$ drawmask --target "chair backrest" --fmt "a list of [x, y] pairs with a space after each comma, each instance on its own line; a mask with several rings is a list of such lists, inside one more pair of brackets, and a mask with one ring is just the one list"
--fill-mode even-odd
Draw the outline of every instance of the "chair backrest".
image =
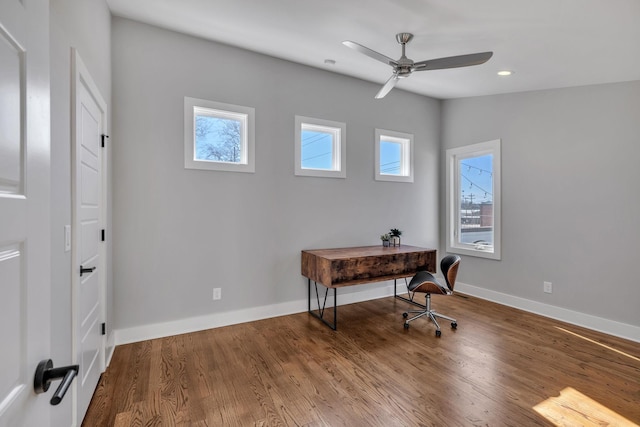
[[461, 260], [460, 256], [456, 255], [449, 255], [444, 257], [441, 261], [440, 265], [441, 271], [445, 279], [447, 285], [451, 291], [453, 291], [455, 284], [456, 279], [459, 265]]

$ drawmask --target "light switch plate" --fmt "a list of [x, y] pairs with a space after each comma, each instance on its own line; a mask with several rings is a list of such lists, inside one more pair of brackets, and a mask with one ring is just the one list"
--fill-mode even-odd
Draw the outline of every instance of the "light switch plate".
[[64, 228], [64, 248], [65, 252], [69, 252], [71, 249], [71, 226], [69, 225], [65, 225]]

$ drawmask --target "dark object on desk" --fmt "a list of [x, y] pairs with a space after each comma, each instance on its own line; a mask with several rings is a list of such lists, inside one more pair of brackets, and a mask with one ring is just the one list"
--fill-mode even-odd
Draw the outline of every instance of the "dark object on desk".
[[[438, 317], [449, 320], [453, 329], [457, 329], [457, 323], [455, 319], [441, 314], [431, 309], [431, 293], [447, 295], [452, 295], [461, 258], [457, 255], [448, 255], [442, 259], [440, 266], [447, 286], [441, 284], [431, 273], [424, 271], [418, 272], [409, 283], [408, 288], [410, 292], [415, 292], [426, 293], [426, 308], [423, 310], [411, 310], [402, 314], [405, 319], [404, 326], [405, 330], [409, 328], [409, 322], [414, 320], [423, 316], [428, 316], [436, 326], [436, 336], [440, 338], [441, 334], [440, 326], [435, 318]], [[420, 313], [409, 319], [407, 319], [409, 313]]]

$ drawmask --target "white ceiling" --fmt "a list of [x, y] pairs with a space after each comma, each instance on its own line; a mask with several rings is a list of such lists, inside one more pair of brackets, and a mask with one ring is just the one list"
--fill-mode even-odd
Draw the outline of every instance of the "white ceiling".
[[[495, 55], [485, 64], [466, 68], [418, 72], [399, 82], [397, 88], [442, 99], [636, 80], [640, 80], [640, 0], [267, 0], [107, 0], [113, 14], [311, 66], [383, 84], [391, 76], [391, 67], [343, 46], [342, 40], [352, 40], [395, 59], [400, 57], [401, 47], [395, 40], [395, 33], [410, 32], [416, 37], [407, 46], [407, 56], [415, 61], [492, 50]], [[495, 73], [504, 69], [514, 70], [513, 76], [500, 77]], [[324, 65], [324, 59], [336, 60], [335, 66]], [[378, 89], [372, 89], [372, 98]]]

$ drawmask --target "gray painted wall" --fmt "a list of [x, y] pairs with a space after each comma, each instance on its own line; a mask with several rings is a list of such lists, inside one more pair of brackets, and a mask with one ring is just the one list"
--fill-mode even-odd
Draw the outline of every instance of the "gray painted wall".
[[[640, 327], [640, 288], [637, 284], [637, 276], [640, 200], [636, 193], [640, 177], [640, 82], [624, 83], [444, 101], [442, 113], [443, 150], [440, 159], [444, 161], [444, 151], [449, 148], [500, 138], [502, 142], [502, 261], [465, 257], [459, 275], [459, 281], [487, 289]], [[544, 280], [553, 282], [553, 294], [544, 294], [541, 284]], [[444, 219], [445, 206], [443, 202], [440, 213]], [[445, 236], [443, 228], [441, 235], [443, 246]]]
[[[71, 47], [77, 48], [106, 102], [111, 106], [111, 54], [110, 49], [111, 15], [104, 0], [52, 0], [50, 4], [51, 120], [51, 252], [52, 261], [51, 324], [52, 331], [51, 356], [55, 366], [70, 364], [72, 360], [71, 279], [71, 252], [64, 252], [64, 226], [71, 224], [71, 85]], [[71, 399], [65, 399], [53, 413], [52, 425], [71, 425]], [[112, 278], [108, 267], [107, 293], [108, 297], [107, 307], [112, 307]], [[112, 313], [108, 311], [108, 320], [112, 318]]]
[[[115, 17], [112, 28], [114, 113], [113, 120], [114, 180], [114, 268], [116, 328], [125, 328], [306, 299], [306, 282], [300, 274], [300, 249], [380, 244], [379, 235], [394, 226], [404, 230], [403, 243], [431, 247], [438, 246], [438, 195], [440, 102], [396, 89], [382, 101], [373, 100], [378, 85]], [[184, 95], [256, 108], [256, 172], [252, 174], [186, 170], [183, 165], [183, 103]], [[296, 114], [347, 123], [347, 179], [294, 177], [294, 118]], [[374, 131], [376, 127], [415, 134], [415, 183], [374, 182]], [[222, 301], [212, 301], [212, 288], [222, 287]]]

